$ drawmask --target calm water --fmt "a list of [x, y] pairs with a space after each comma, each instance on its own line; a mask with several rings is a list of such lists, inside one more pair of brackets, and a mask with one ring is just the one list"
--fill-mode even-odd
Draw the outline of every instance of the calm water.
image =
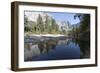
[[47, 60], [54, 60], [69, 59], [80, 59], [80, 53], [81, 55], [80, 50], [80, 49], [79, 45], [72, 40], [72, 39], [64, 37], [62, 38], [58, 37], [60, 38], [43, 37], [41, 38], [37, 37], [39, 38], [35, 37], [32, 37], [26, 40], [25, 41], [25, 45], [24, 56], [24, 60], [27, 61], [32, 61]]

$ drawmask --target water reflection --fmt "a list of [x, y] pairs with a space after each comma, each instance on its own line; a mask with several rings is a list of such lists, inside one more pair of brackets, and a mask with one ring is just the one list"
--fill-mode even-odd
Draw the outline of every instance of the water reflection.
[[[65, 37], [52, 38], [50, 37], [41, 37], [43, 38], [37, 37], [27, 37], [29, 38], [25, 38], [24, 45], [24, 49], [25, 47], [24, 52], [24, 60], [27, 61], [47, 60], [53, 60], [68, 59], [79, 59], [84, 57], [83, 52], [84, 54], [84, 49], [80, 49], [82, 48], [86, 48], [85, 42], [77, 40], [78, 39], [73, 39]], [[81, 43], [79, 42], [83, 42], [83, 44]]]
[[45, 52], [49, 52], [49, 50], [53, 49], [51, 50], [55, 49], [55, 48], [57, 44], [57, 40], [43, 40], [45, 41], [40, 41], [38, 44], [39, 49], [42, 54], [45, 50]]
[[74, 40], [76, 41], [74, 42], [78, 43], [78, 44], [80, 47], [81, 56], [79, 57], [82, 59], [86, 58], [90, 58], [90, 40], [85, 38], [81, 38], [81, 39], [78, 38]]

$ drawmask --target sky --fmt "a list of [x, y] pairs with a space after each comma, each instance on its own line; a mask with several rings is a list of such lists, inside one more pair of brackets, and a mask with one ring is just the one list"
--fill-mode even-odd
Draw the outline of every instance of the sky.
[[[59, 22], [63, 21], [67, 21], [65, 22], [69, 21], [71, 25], [79, 23], [80, 21], [78, 18], [74, 19], [74, 15], [77, 13], [73, 13], [61, 12], [44, 12], [46, 13], [57, 21]], [[43, 13], [38, 11], [37, 12], [35, 11], [36, 12], [32, 11], [25, 11], [25, 15], [27, 15], [28, 16], [30, 20], [36, 20], [36, 19], [38, 15], [39, 14]]]
[[52, 12], [50, 13], [49, 11], [48, 15], [49, 14], [55, 19], [57, 20], [55, 21], [68, 21], [72, 24], [71, 25], [79, 23], [80, 21], [78, 18], [74, 19], [74, 15], [77, 13], [70, 13], [58, 12], [59, 13], [55, 12], [56, 13]]

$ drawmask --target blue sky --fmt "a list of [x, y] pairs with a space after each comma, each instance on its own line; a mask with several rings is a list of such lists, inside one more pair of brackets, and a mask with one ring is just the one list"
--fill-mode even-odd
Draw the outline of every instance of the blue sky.
[[57, 12], [59, 13], [55, 12], [48, 12], [48, 14], [49, 14], [55, 19], [57, 20], [55, 21], [68, 21], [72, 24], [71, 25], [79, 23], [80, 21], [78, 18], [74, 19], [74, 17], [75, 13], [69, 13]]

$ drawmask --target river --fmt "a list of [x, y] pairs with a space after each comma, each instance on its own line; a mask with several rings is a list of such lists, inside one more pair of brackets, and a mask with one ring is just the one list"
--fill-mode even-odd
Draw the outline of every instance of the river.
[[79, 44], [76, 42], [75, 43], [75, 39], [70, 38], [66, 37], [27, 37], [29, 38], [25, 38], [24, 41], [24, 61], [37, 61], [52, 60], [57, 60], [72, 59], [80, 59], [81, 57], [82, 52], [81, 52]]

